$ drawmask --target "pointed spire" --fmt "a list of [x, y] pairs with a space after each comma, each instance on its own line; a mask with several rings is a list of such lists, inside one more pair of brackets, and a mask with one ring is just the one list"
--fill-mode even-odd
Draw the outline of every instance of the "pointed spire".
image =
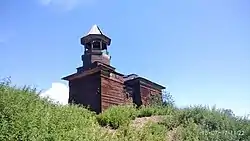
[[111, 39], [105, 35], [104, 34], [96, 24], [94, 25], [93, 25], [88, 33], [84, 35], [81, 39], [81, 44], [84, 45], [85, 45], [85, 44], [97, 39], [100, 40], [104, 41], [102, 42], [108, 45], [109, 46], [111, 42]]
[[103, 35], [103, 34], [99, 27], [95, 24], [95, 26], [94, 24], [88, 33], [88, 35], [93, 34]]

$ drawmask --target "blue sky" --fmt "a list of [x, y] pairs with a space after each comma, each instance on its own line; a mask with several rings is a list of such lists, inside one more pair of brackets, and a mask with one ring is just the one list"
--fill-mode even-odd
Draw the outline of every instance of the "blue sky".
[[65, 81], [61, 81], [60, 78], [76, 71], [75, 68], [82, 64], [80, 56], [83, 52], [83, 48], [80, 44], [80, 37], [87, 33], [93, 24], [99, 25], [103, 32], [113, 40], [109, 50], [112, 57], [111, 63], [121, 73], [136, 73], [166, 86], [175, 99], [177, 105], [182, 106], [197, 104], [217, 105], [217, 107], [232, 108], [237, 115], [243, 115], [250, 112], [250, 6], [250, 0], [215, 0], [205, 1], [197, 0], [183, 1], [170, 0], [144, 1], [135, 1], [129, 0], [123, 1], [109, 0], [105, 2], [100, 0], [1, 0], [0, 5], [0, 49], [1, 53], [0, 70], [0, 77], [11, 76], [14, 84], [21, 85], [32, 85], [45, 90], [50, 88], [52, 83], [57, 82], [67, 84]]

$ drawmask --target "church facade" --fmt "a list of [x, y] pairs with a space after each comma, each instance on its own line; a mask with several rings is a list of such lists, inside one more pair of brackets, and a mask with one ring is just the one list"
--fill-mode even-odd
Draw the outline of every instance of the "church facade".
[[81, 38], [81, 43], [84, 47], [84, 54], [81, 56], [83, 64], [82, 66], [77, 68], [75, 73], [62, 78], [64, 80], [68, 80], [69, 90], [69, 96], [68, 103], [81, 104], [79, 105], [87, 106], [96, 113], [100, 113], [106, 109], [113, 105], [117, 105], [129, 103], [133, 103], [137, 105], [137, 106], [149, 104], [150, 100], [150, 96], [154, 95], [158, 95], [162, 96], [162, 90], [166, 88], [160, 85], [145, 78], [141, 77], [136, 74], [130, 74], [128, 75], [122, 74], [116, 71], [115, 67], [111, 66], [110, 62], [111, 58], [108, 52], [108, 48], [111, 43], [111, 39], [102, 33], [101, 29], [95, 24], [88, 33], [87, 35]]

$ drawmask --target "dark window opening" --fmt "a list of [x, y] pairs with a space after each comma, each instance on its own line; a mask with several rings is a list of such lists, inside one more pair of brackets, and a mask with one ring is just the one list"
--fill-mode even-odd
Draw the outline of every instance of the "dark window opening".
[[107, 50], [107, 44], [106, 43], [102, 43], [102, 48], [103, 50]]
[[132, 97], [133, 93], [133, 89], [130, 87], [125, 87], [125, 94], [127, 99], [130, 99], [128, 98]]
[[100, 49], [100, 42], [95, 41], [94, 43], [93, 41], [93, 49]]

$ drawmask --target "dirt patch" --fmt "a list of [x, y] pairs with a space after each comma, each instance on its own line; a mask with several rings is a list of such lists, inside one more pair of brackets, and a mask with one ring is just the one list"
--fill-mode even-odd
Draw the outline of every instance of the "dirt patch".
[[112, 127], [107, 126], [105, 127], [101, 127], [102, 129], [108, 133], [112, 133], [112, 134], [117, 130], [110, 128]]
[[168, 132], [166, 138], [167, 136], [168, 141], [178, 141], [177, 129], [174, 129]]
[[131, 121], [131, 125], [132, 127], [141, 128], [147, 123], [150, 122], [157, 123], [163, 120], [163, 117], [161, 116], [153, 116], [149, 117], [145, 117], [137, 118], [135, 120]]
[[[143, 126], [149, 122], [157, 123], [163, 120], [163, 116], [153, 116], [149, 117], [144, 117], [136, 118], [136, 119], [131, 121], [130, 126], [131, 126], [137, 129], [141, 129]], [[107, 126], [106, 127], [102, 127], [104, 131], [107, 131], [105, 132], [113, 134], [117, 131], [116, 130], [111, 128]]]

